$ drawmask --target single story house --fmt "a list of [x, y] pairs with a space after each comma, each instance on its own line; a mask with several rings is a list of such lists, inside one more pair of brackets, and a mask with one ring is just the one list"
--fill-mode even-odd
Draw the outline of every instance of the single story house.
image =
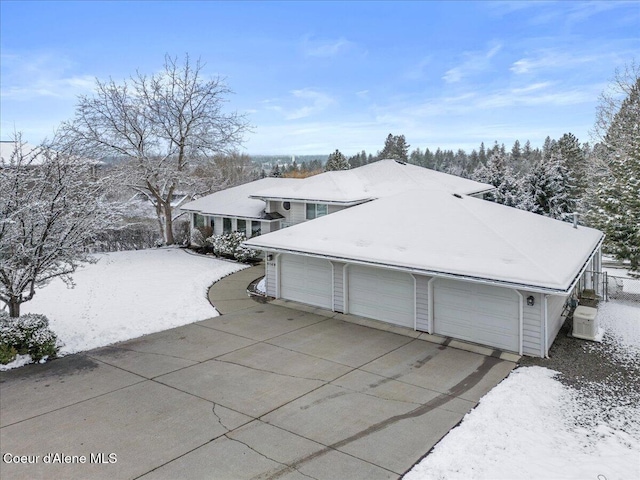
[[304, 179], [266, 178], [221, 191], [184, 205], [183, 210], [190, 212], [192, 226], [211, 226], [215, 234], [239, 230], [247, 234], [246, 246], [265, 251], [267, 295], [337, 311], [367, 317], [429, 333], [465, 340], [507, 351], [534, 356], [545, 357], [562, 324], [565, 305], [578, 284], [589, 285], [588, 271], [601, 271], [602, 232], [481, 200], [493, 186], [393, 160], [383, 160], [351, 170], [328, 172]]
[[[268, 295], [345, 313], [371, 318], [425, 332], [464, 340], [520, 354], [545, 357], [562, 324], [565, 303], [587, 270], [600, 271], [603, 234], [597, 230], [564, 222], [439, 188], [418, 188], [386, 194], [372, 187], [372, 196], [380, 197], [313, 220], [247, 240], [246, 245], [266, 253], [266, 287]], [[252, 196], [269, 202], [286, 198], [263, 192]], [[297, 183], [286, 187], [291, 193], [300, 187]], [[300, 191], [300, 200], [307, 200], [308, 192]], [[395, 182], [387, 177], [380, 181]], [[481, 194], [470, 189], [467, 193]]]

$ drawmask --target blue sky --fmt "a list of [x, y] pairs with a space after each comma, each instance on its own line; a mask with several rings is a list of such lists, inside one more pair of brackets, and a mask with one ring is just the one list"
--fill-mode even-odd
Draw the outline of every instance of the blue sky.
[[58, 123], [73, 116], [77, 95], [92, 93], [95, 78], [122, 80], [138, 71], [150, 75], [162, 67], [164, 55], [201, 57], [207, 75], [221, 75], [235, 94], [229, 97], [228, 108], [246, 114], [254, 130], [246, 136], [244, 148], [249, 154], [328, 154], [337, 148], [347, 154], [381, 150], [388, 133], [404, 134], [412, 147], [476, 149], [482, 140], [489, 145], [496, 141], [510, 147], [515, 139], [540, 147], [547, 135], [557, 138], [568, 131], [588, 142], [599, 96], [616, 71], [640, 56], [640, 2], [237, 2], [54, 2], [21, 2], [2, 0], [0, 7], [1, 97], [0, 116], [3, 141], [18, 129], [31, 144], [51, 136]]

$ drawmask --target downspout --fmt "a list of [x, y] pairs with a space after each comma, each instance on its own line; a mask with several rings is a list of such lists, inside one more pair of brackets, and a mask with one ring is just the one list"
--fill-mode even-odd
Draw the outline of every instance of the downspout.
[[513, 291], [518, 295], [519, 301], [519, 348], [518, 352], [521, 357], [523, 354], [523, 321], [524, 315], [523, 311], [524, 307], [524, 298], [522, 294], [517, 290]]
[[437, 277], [432, 277], [428, 282], [428, 316], [429, 314], [428, 323], [428, 334], [434, 334], [434, 306], [433, 283]]

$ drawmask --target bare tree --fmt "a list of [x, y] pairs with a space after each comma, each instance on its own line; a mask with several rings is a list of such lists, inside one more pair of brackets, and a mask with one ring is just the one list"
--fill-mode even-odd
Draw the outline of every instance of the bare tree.
[[607, 147], [607, 135], [611, 126], [623, 103], [632, 93], [640, 76], [640, 65], [634, 59], [622, 69], [616, 69], [614, 77], [605, 90], [601, 93], [596, 111], [596, 121], [593, 129], [591, 135], [594, 141], [602, 143]]
[[73, 120], [62, 125], [66, 141], [79, 146], [86, 152], [129, 159], [122, 167], [124, 181], [133, 189], [145, 195], [154, 205], [166, 244], [174, 244], [172, 227], [174, 195], [185, 194], [192, 196], [204, 193], [212, 186], [192, 175], [195, 164], [208, 162], [213, 155], [231, 151], [240, 143], [248, 127], [245, 117], [236, 113], [225, 113], [223, 107], [227, 97], [231, 92], [220, 77], [208, 79], [203, 78], [203, 65], [199, 60], [193, 64], [187, 54], [181, 64], [176, 59], [165, 55], [164, 69], [158, 74], [148, 77], [139, 73], [120, 84], [111, 79], [107, 82], [96, 81], [95, 95], [80, 97]]
[[85, 247], [99, 229], [108, 227], [116, 213], [103, 200], [103, 183], [92, 178], [90, 165], [79, 158], [62, 154], [43, 146], [31, 150], [22, 139], [21, 134], [15, 133], [13, 141], [13, 148], [9, 160], [0, 160], [0, 258], [0, 301], [8, 305], [11, 318], [19, 316], [21, 304], [32, 299], [36, 292], [36, 288], [44, 285], [53, 278], [58, 277], [71, 284], [71, 275], [82, 261], [92, 261], [85, 251]]

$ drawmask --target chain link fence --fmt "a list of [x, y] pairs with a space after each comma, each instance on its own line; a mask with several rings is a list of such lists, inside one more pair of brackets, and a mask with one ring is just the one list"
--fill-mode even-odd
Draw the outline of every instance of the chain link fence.
[[610, 275], [606, 275], [607, 282], [606, 295], [606, 300], [612, 299], [636, 302], [640, 302], [640, 278], [636, 278], [622, 277]]
[[585, 271], [586, 275], [579, 281], [577, 291], [580, 292], [581, 303], [589, 302], [589, 300], [598, 301], [621, 300], [635, 302], [640, 302], [640, 278], [634, 278], [612, 275], [605, 272]]

